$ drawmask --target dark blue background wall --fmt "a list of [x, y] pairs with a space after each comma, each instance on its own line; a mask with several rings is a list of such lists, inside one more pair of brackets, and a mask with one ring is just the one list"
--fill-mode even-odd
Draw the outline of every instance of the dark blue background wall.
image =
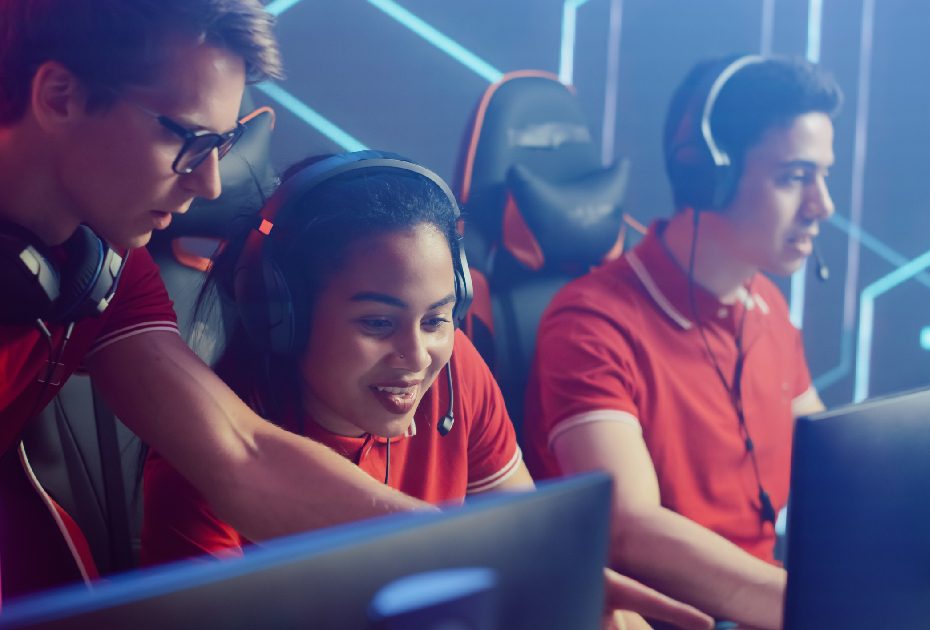
[[[606, 115], [615, 132], [606, 139], [608, 155], [633, 159], [627, 211], [644, 223], [671, 213], [671, 200], [661, 161], [661, 125], [672, 90], [694, 62], [709, 55], [767, 50], [777, 54], [810, 55], [835, 75], [846, 95], [846, 106], [836, 122], [836, 163], [829, 180], [837, 211], [835, 220], [821, 228], [820, 245], [831, 267], [831, 279], [822, 285], [810, 274], [804, 287], [796, 279], [794, 308], [801, 313], [810, 369], [828, 406], [930, 384], [930, 352], [921, 345], [922, 330], [930, 324], [930, 276], [913, 270], [930, 262], [918, 258], [930, 249], [930, 127], [925, 112], [930, 111], [927, 63], [930, 57], [930, 3], [917, 0], [608, 0], [275, 0], [268, 8], [280, 16], [277, 29], [289, 78], [278, 85], [286, 94], [253, 91], [256, 104], [273, 106], [279, 115], [271, 152], [280, 168], [309, 154], [367, 147], [395, 151], [419, 161], [452, 182], [461, 136], [477, 100], [497, 73], [532, 68], [558, 73], [566, 68], [563, 41], [572, 30], [565, 14], [575, 14], [572, 78], [595, 138], [602, 138]], [[487, 65], [473, 69], [416, 31], [449, 39]], [[609, 74], [611, 19], [620, 42], [617, 72]], [[860, 310], [873, 297], [874, 325], [860, 325]], [[811, 28], [809, 17], [820, 12], [821, 29]], [[604, 97], [616, 95], [613, 116]], [[790, 299], [791, 280], [778, 281]], [[861, 217], [861, 234], [849, 224]]]

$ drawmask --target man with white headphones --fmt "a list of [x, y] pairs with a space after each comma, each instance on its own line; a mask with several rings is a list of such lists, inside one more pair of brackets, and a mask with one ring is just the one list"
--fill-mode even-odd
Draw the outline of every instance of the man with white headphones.
[[831, 120], [842, 103], [837, 84], [806, 62], [743, 56], [698, 63], [676, 91], [667, 116], [664, 137], [666, 164], [677, 209], [671, 220], [655, 222], [642, 242], [624, 256], [569, 284], [554, 298], [540, 324], [536, 359], [527, 395], [527, 463], [536, 479], [592, 469], [608, 470], [615, 480], [611, 566], [715, 616], [760, 628], [781, 628], [786, 573], [773, 560], [776, 514], [787, 502], [793, 418], [824, 409], [807, 369], [800, 332], [790, 324], [786, 300], [762, 272], [788, 275], [799, 269], [813, 250], [813, 239], [834, 209], [824, 180], [833, 161]]

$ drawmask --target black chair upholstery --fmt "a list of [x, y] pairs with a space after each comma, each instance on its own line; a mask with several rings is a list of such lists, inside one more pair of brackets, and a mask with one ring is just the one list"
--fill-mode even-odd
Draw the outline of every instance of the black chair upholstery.
[[466, 217], [465, 245], [471, 266], [483, 272], [488, 280], [493, 311], [494, 351], [483, 355], [494, 371], [521, 441], [524, 397], [536, 341], [538, 323], [547, 305], [562, 286], [623, 249], [622, 206], [629, 174], [628, 160], [601, 168], [599, 145], [595, 143], [572, 88], [559, 82], [557, 76], [537, 71], [523, 71], [510, 74], [489, 88], [475, 109], [475, 116], [465, 134], [459, 162], [457, 187]]

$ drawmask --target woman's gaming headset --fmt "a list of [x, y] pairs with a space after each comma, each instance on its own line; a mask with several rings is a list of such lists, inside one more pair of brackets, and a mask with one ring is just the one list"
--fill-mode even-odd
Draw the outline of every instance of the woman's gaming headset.
[[[309, 341], [310, 307], [304, 291], [294, 289], [302, 284], [299, 272], [279, 256], [287, 249], [290, 235], [300, 233], [302, 229], [295, 229], [293, 216], [305, 205], [307, 196], [315, 187], [336, 176], [359, 169], [392, 170], [423, 177], [437, 186], [454, 208], [456, 220], [460, 216], [459, 207], [449, 187], [433, 172], [396, 154], [368, 150], [336, 155], [311, 165], [291, 177], [278, 188], [260, 212], [255, 228], [250, 232], [236, 265], [234, 289], [238, 311], [245, 329], [252, 343], [262, 351], [274, 354], [292, 354], [303, 349]], [[473, 296], [470, 274], [463, 247], [459, 246], [459, 264], [455, 266], [455, 300], [453, 320], [457, 328], [463, 322]], [[444, 436], [452, 427], [452, 389], [451, 372], [447, 366], [450, 391], [449, 412], [437, 428]], [[306, 221], [301, 221], [300, 228], [306, 227]]]
[[59, 266], [54, 251], [37, 236], [26, 228], [10, 222], [0, 222], [0, 293], [7, 296], [0, 305], [0, 325], [9, 326], [33, 324], [38, 321], [65, 324], [100, 315], [112, 299], [126, 257], [121, 256], [89, 228], [81, 225], [62, 246], [65, 263]]

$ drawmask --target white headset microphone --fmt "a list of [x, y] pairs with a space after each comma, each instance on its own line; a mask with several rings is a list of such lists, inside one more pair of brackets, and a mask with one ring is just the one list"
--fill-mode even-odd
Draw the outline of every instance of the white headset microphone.
[[829, 269], [825, 261], [815, 240], [812, 240], [812, 250], [815, 261], [816, 269], [816, 275], [821, 282], [826, 282], [829, 278]]

